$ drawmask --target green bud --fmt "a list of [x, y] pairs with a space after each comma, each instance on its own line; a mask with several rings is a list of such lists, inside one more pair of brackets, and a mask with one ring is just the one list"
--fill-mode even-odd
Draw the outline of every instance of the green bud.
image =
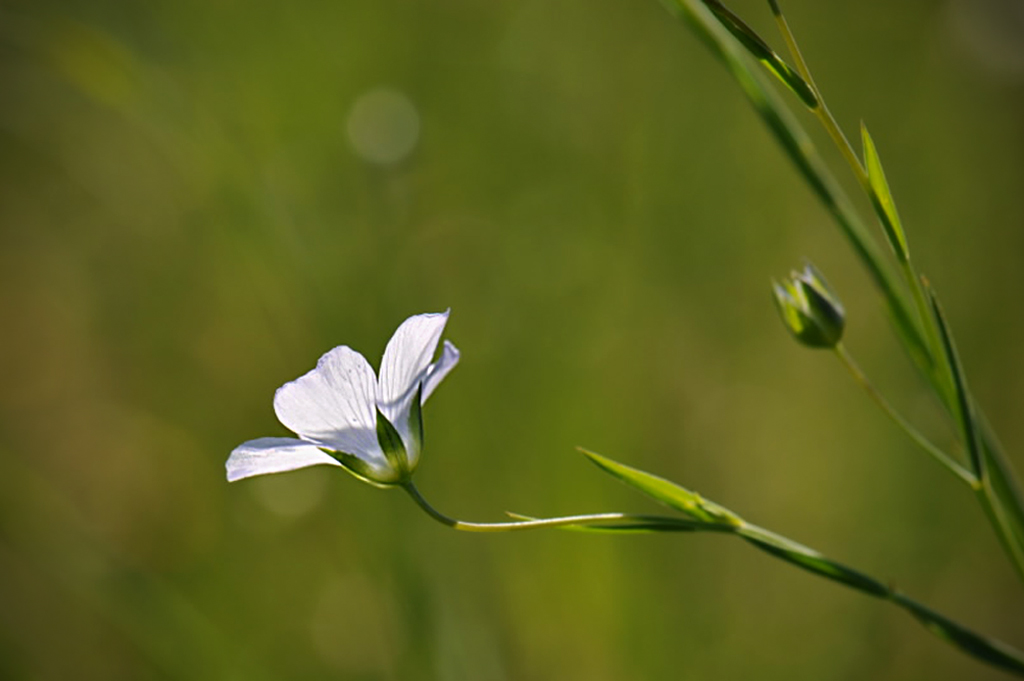
[[819, 348], [833, 348], [840, 342], [843, 333], [845, 321], [844, 308], [835, 293], [816, 269], [809, 262], [802, 272], [791, 272], [790, 277], [780, 283], [773, 280], [773, 294], [783, 322], [798, 341], [810, 347]]

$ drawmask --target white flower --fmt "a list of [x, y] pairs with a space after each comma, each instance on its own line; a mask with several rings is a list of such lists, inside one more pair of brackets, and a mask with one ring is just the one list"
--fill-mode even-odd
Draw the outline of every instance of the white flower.
[[420, 406], [459, 360], [459, 351], [446, 340], [438, 361], [431, 363], [448, 317], [447, 312], [416, 315], [403, 322], [387, 344], [381, 364], [379, 381], [364, 356], [346, 346], [339, 346], [322, 356], [313, 370], [277, 389], [273, 406], [280, 422], [298, 435], [298, 439], [265, 437], [246, 442], [234, 449], [226, 463], [227, 479], [233, 481], [251, 476], [282, 472], [319, 464], [342, 466], [364, 480], [381, 485], [402, 484], [416, 467], [422, 445]]

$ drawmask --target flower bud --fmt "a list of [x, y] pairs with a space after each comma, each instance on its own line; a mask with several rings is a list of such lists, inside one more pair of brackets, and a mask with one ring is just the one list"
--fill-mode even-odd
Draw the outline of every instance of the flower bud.
[[791, 272], [790, 277], [780, 283], [773, 280], [773, 294], [783, 322], [798, 341], [810, 347], [819, 348], [833, 348], [840, 342], [843, 333], [845, 321], [844, 308], [836, 295], [818, 271], [809, 262], [802, 272]]

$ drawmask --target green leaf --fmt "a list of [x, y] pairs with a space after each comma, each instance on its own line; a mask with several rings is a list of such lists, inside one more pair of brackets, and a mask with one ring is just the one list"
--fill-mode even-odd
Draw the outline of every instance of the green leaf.
[[827, 558], [812, 549], [762, 528], [753, 525], [745, 524], [738, 529], [737, 533], [753, 545], [796, 566], [824, 577], [841, 583], [877, 597], [887, 597], [890, 591], [884, 584], [866, 575]]
[[708, 8], [722, 24], [750, 53], [756, 59], [798, 97], [810, 109], [816, 109], [820, 104], [813, 90], [801, 76], [791, 67], [754, 31], [734, 13], [716, 0], [702, 0]]
[[883, 226], [888, 241], [897, 258], [902, 262], [907, 262], [909, 258], [908, 246], [902, 225], [874, 143], [865, 125], [862, 123], [861, 127], [864, 159], [870, 187], [870, 198]]
[[601, 469], [653, 499], [692, 517], [705, 522], [737, 524], [741, 522], [737, 516], [726, 509], [703, 498], [698, 494], [665, 479], [625, 465], [584, 449], [579, 450]]
[[974, 474], [980, 479], [986, 478], [985, 459], [982, 452], [978, 429], [974, 414], [973, 404], [967, 388], [961, 362], [947, 321], [933, 289], [927, 281], [923, 282], [940, 335], [948, 369], [955, 388], [957, 417], [964, 443], [968, 451]]
[[999, 641], [985, 637], [970, 630], [901, 594], [895, 594], [892, 599], [909, 612], [931, 632], [969, 654], [995, 666], [1024, 675], [1024, 662], [1019, 651]]

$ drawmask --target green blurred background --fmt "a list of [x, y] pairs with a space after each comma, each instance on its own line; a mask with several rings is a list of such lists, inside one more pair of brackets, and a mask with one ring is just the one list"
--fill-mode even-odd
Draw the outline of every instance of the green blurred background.
[[[983, 631], [1024, 647], [1024, 594], [971, 495], [880, 415], [828, 355], [798, 348], [777, 321], [767, 283], [810, 256], [841, 292], [849, 312], [848, 345], [880, 386], [930, 435], [945, 443], [951, 433], [894, 341], [876, 295], [836, 231], [717, 62], [653, 0], [228, 1], [3, 0], [0, 15], [0, 673], [3, 679], [407, 679], [480, 681], [570, 679], [1003, 679], [932, 637], [904, 614], [719, 536], [608, 537], [551, 532], [481, 537], [454, 533], [430, 521], [407, 499], [322, 467], [227, 485], [223, 460], [244, 439], [287, 433], [272, 414], [272, 392], [338, 343], [352, 345], [376, 364], [393, 329], [411, 313], [453, 309], [447, 332], [464, 358], [426, 408], [427, 448], [416, 479], [440, 509], [467, 520], [500, 519], [504, 509], [536, 514], [658, 509], [593, 468], [573, 449], [578, 444], [677, 480], [769, 527], [904, 588], [915, 597]], [[954, 325], [973, 386], [1020, 468], [1024, 468], [1022, 309], [1024, 282], [1024, 19], [1019, 2], [792, 2], [785, 6], [832, 108], [850, 132], [863, 116], [879, 145], [920, 267], [932, 277]], [[737, 0], [731, 7], [776, 39], [766, 5]]]

